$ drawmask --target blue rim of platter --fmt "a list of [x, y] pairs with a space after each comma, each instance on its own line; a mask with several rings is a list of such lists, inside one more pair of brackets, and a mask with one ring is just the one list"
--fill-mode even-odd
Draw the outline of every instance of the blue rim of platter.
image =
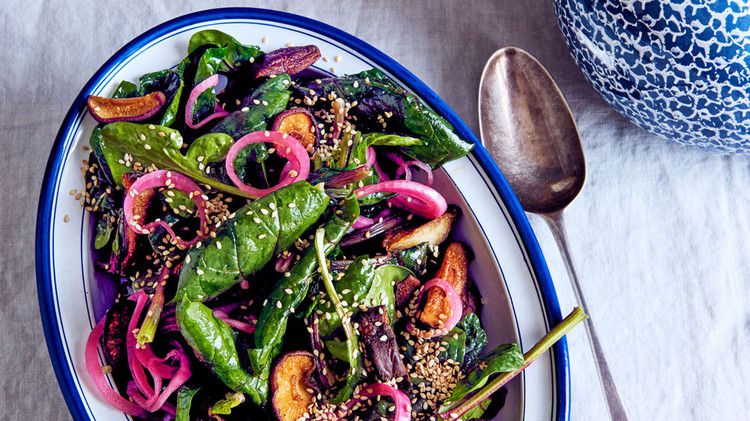
[[[87, 413], [68, 366], [54, 306], [50, 253], [51, 225], [53, 214], [53, 203], [65, 155], [65, 139], [85, 104], [86, 99], [106, 75], [135, 52], [159, 37], [182, 27], [211, 20], [237, 18], [262, 20], [294, 26], [318, 33], [338, 42], [362, 54], [395, 77], [453, 125], [460, 136], [475, 144], [472, 154], [486, 173], [506, 206], [523, 243], [540, 288], [548, 326], [553, 326], [563, 320], [556, 292], [540, 247], [519, 202], [495, 163], [471, 131], [452, 109], [434, 92], [419, 79], [396, 61], [372, 46], [341, 30], [318, 21], [289, 13], [257, 8], [221, 8], [206, 10], [184, 15], [163, 23], [138, 36], [114, 54], [88, 81], [69, 109], [54, 142], [44, 175], [37, 216], [35, 253], [36, 259], [37, 289], [41, 315], [47, 346], [58, 382], [73, 419], [87, 419]], [[555, 419], [561, 421], [569, 421], [570, 374], [567, 343], [564, 337], [553, 348], [556, 414]]]

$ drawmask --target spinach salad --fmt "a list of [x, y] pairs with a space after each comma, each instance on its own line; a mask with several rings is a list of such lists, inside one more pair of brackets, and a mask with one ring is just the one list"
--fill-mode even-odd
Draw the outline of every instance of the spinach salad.
[[99, 124], [90, 135], [91, 154], [84, 167], [86, 207], [95, 221], [94, 254], [98, 269], [118, 290], [117, 298], [89, 335], [85, 356], [87, 371], [97, 392], [113, 407], [137, 419], [318, 419], [478, 419], [492, 417], [503, 407], [504, 395], [499, 376], [512, 377], [530, 362], [514, 343], [488, 350], [487, 336], [478, 316], [480, 300], [467, 272], [472, 250], [450, 237], [461, 212], [432, 187], [433, 169], [467, 154], [472, 146], [458, 137], [451, 125], [377, 69], [334, 78], [311, 67], [321, 56], [314, 45], [264, 52], [215, 29], [193, 34], [185, 58], [176, 66], [144, 75], [136, 82], [122, 81], [110, 98], [90, 96], [86, 106]]

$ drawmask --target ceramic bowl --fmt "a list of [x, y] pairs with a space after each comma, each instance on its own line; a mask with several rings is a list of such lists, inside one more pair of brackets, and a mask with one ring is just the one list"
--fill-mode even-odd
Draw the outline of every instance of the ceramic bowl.
[[[450, 163], [436, 173], [436, 183], [449, 202], [458, 204], [464, 211], [456, 235], [472, 246], [475, 256], [470, 269], [483, 297], [482, 318], [492, 345], [510, 341], [519, 342], [524, 350], [529, 349], [549, 328], [560, 320], [560, 308], [543, 257], [519, 203], [489, 156], [466, 126], [440, 98], [412, 74], [392, 59], [358, 39], [330, 26], [303, 17], [259, 9], [217, 9], [184, 16], [157, 26], [128, 43], [101, 67], [85, 86], [63, 122], [51, 154], [41, 193], [37, 230], [36, 250], [39, 299], [48, 348], [63, 393], [74, 418], [108, 420], [126, 417], [103, 402], [93, 390], [84, 368], [84, 345], [89, 332], [110, 305], [111, 296], [105, 283], [97, 282], [90, 253], [92, 234], [89, 217], [69, 192], [83, 187], [79, 167], [88, 154], [82, 149], [96, 123], [86, 112], [84, 104], [87, 95], [110, 95], [121, 79], [135, 80], [142, 74], [179, 62], [185, 52], [189, 37], [196, 31], [211, 28], [226, 32], [247, 44], [256, 44], [268, 51], [288, 44], [317, 44], [328, 61], [315, 63], [319, 70], [352, 73], [373, 67], [380, 68], [417, 95], [455, 126], [462, 137], [477, 144], [469, 156]], [[507, 404], [499, 415], [501, 419], [566, 420], [568, 416], [568, 365], [566, 344], [564, 340], [509, 385]]]

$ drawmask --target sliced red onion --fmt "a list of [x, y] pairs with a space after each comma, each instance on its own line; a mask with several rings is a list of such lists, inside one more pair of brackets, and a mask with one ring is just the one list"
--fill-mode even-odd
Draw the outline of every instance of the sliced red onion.
[[360, 229], [369, 227], [379, 222], [384, 222], [380, 220], [385, 218], [391, 214], [391, 208], [386, 208], [379, 212], [379, 214], [374, 218], [369, 218], [362, 215], [359, 216], [352, 225], [352, 229]]
[[368, 227], [374, 224], [376, 222], [371, 218], [366, 217], [363, 215], [359, 215], [352, 225], [353, 230], [354, 229], [359, 229]]
[[98, 351], [99, 344], [103, 331], [106, 318], [102, 318], [96, 325], [88, 337], [85, 349], [85, 360], [87, 372], [96, 389], [102, 398], [110, 405], [120, 411], [134, 417], [144, 418], [148, 415], [146, 411], [138, 405], [125, 399], [115, 390], [110, 387], [99, 360]]
[[339, 244], [342, 247], [348, 247], [358, 243], [363, 242], [389, 231], [391, 231], [401, 226], [406, 222], [404, 218], [397, 216], [392, 216], [390, 217], [386, 217], [382, 222], [378, 220], [368, 227], [355, 230], [345, 235], [342, 239]]
[[380, 396], [390, 397], [393, 401], [395, 407], [392, 413], [392, 421], [411, 421], [411, 411], [412, 407], [408, 396], [393, 386], [383, 383], [378, 382], [362, 387], [359, 393], [347, 402], [346, 406], [349, 413], [361, 402]]
[[141, 315], [147, 301], [147, 294], [142, 290], [138, 291], [127, 298], [137, 303], [130, 320], [126, 334], [126, 345], [128, 365], [135, 384], [144, 395], [155, 399], [156, 394], [155, 391], [161, 389], [161, 377], [157, 376], [154, 379], [156, 390], [150, 385], [142, 364], [138, 360], [135, 352], [137, 343], [134, 331], [138, 324]]
[[[239, 189], [251, 196], [262, 197], [274, 191], [298, 181], [308, 179], [310, 168], [310, 161], [309, 156], [299, 140], [284, 133], [273, 131], [257, 131], [248, 134], [237, 140], [228, 152], [225, 163], [228, 176]], [[289, 168], [283, 172], [278, 184], [266, 189], [259, 189], [245, 183], [237, 176], [234, 166], [234, 161], [239, 151], [252, 144], [266, 142], [274, 144], [277, 153], [289, 161]]]
[[432, 186], [433, 182], [433, 175], [432, 168], [427, 164], [421, 161], [415, 160], [406, 161], [397, 169], [396, 174], [396, 178], [398, 178], [402, 175], [405, 175], [405, 179], [411, 181], [413, 176], [409, 167], [414, 166], [420, 169], [426, 173], [427, 179], [426, 186]]
[[[189, 379], [192, 373], [190, 367], [190, 362], [183, 348], [176, 342], [171, 343], [175, 347], [175, 351], [179, 357], [179, 367], [177, 371], [165, 388], [159, 393], [154, 395], [154, 397], [147, 400], [143, 398], [135, 389], [132, 394], [128, 391], [129, 396], [131, 396], [135, 402], [141, 404], [148, 412], [154, 412], [162, 408], [170, 396]], [[158, 392], [161, 388], [160, 386], [157, 390]]]
[[231, 327], [238, 330], [249, 334], [253, 334], [255, 330], [255, 325], [230, 318], [227, 314], [220, 310], [213, 309], [213, 313], [214, 317], [225, 322]]
[[422, 286], [417, 297], [417, 302], [421, 303], [424, 294], [432, 288], [438, 288], [443, 290], [446, 295], [451, 313], [450, 314], [441, 328], [433, 329], [426, 331], [417, 328], [412, 319], [407, 325], [407, 330], [411, 333], [419, 337], [427, 339], [437, 336], [441, 336], [447, 334], [451, 329], [457, 325], [461, 318], [463, 308], [460, 295], [453, 287], [450, 283], [443, 279], [439, 278], [434, 278]]
[[444, 213], [447, 209], [447, 203], [441, 194], [432, 188], [413, 181], [401, 180], [386, 180], [354, 190], [358, 198], [375, 193], [397, 193], [402, 200], [393, 203], [413, 213], [428, 219], [433, 219], [438, 217]]
[[170, 351], [165, 357], [160, 358], [154, 354], [149, 345], [137, 348], [134, 351], [138, 362], [148, 369], [149, 372], [154, 372], [159, 376], [166, 379], [171, 379], [177, 370], [175, 366], [164, 363], [178, 355], [174, 351]]
[[[208, 219], [206, 213], [206, 201], [203, 197], [203, 192], [199, 186], [188, 177], [180, 173], [166, 170], [159, 170], [143, 175], [134, 182], [126, 192], [123, 206], [125, 219], [130, 228], [136, 233], [149, 234], [158, 226], [162, 227], [169, 233], [176, 245], [184, 249], [190, 247], [208, 235]], [[142, 225], [134, 214], [134, 198], [143, 192], [160, 187], [165, 187], [182, 191], [196, 204], [198, 215], [200, 219], [200, 229], [192, 240], [186, 241], [177, 236], [171, 226], [164, 221], [158, 220]], [[138, 215], [139, 219], [144, 215]]]
[[294, 259], [294, 255], [291, 253], [287, 253], [289, 254], [283, 255], [283, 254], [278, 257], [274, 268], [276, 272], [281, 273], [288, 272]]
[[229, 114], [217, 103], [215, 106], [215, 112], [197, 123], [193, 123], [193, 113], [196, 101], [202, 93], [218, 85], [220, 81], [219, 75], [215, 74], [207, 78], [194, 87], [190, 93], [185, 108], [185, 124], [192, 129], [197, 129], [201, 127], [214, 119], [223, 117]]
[[368, 169], [373, 167], [376, 163], [377, 156], [375, 151], [373, 147], [368, 147], [367, 151], [366, 152], [366, 165]]

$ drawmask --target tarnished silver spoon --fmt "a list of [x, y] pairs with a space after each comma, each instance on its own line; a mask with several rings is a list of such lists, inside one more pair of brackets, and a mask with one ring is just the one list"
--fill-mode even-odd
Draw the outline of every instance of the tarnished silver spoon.
[[[479, 89], [480, 140], [493, 157], [519, 199], [525, 211], [538, 214], [547, 222], [559, 247], [578, 302], [585, 312], [591, 315], [572, 262], [563, 225], [563, 209], [571, 203], [583, 188], [585, 177], [585, 161], [578, 131], [568, 106], [558, 87], [541, 64], [526, 51], [511, 46], [499, 50], [490, 57], [483, 71]], [[586, 330], [612, 420], [628, 420], [594, 326], [595, 315], [586, 322]]]

